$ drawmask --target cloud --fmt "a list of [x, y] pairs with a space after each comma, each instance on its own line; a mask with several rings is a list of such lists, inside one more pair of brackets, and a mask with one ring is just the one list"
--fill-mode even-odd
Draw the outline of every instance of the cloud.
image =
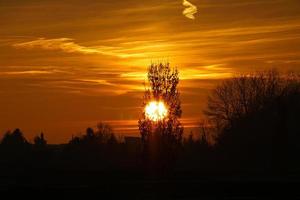
[[187, 0], [183, 0], [183, 6], [188, 7], [184, 9], [182, 13], [184, 16], [190, 19], [195, 19], [194, 14], [198, 13], [197, 12], [197, 7], [188, 1]]
[[123, 49], [119, 47], [99, 46], [95, 47], [88, 47], [80, 45], [74, 42], [74, 39], [68, 38], [59, 38], [51, 39], [40, 38], [28, 42], [16, 43], [12, 45], [16, 48], [33, 49], [55, 50], [59, 50], [68, 53], [94, 54], [99, 54], [103, 55], [119, 57], [119, 58], [138, 57], [141, 55], [137, 54], [124, 53], [124, 49]]
[[[216, 65], [195, 66], [193, 66], [193, 68], [189, 67], [185, 67], [180, 69], [180, 71], [179, 76], [181, 80], [204, 80], [202, 79], [208, 80], [229, 78], [233, 76], [234, 72], [234, 70], [228, 67], [223, 67], [223, 65], [221, 64], [214, 64]], [[135, 72], [129, 72], [123, 73], [119, 76], [122, 78], [128, 80], [140, 81], [140, 83], [141, 83], [146, 80], [147, 80], [147, 73], [144, 71], [137, 71]], [[142, 90], [145, 88], [141, 87], [139, 88]]]
[[14, 71], [0, 72], [0, 75], [34, 75], [49, 74], [55, 73], [55, 71], [50, 71], [34, 70], [29, 70], [25, 71]]

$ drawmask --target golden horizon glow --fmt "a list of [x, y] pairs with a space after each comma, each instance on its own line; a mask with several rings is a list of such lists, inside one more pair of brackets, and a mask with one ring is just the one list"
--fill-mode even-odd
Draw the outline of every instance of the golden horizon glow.
[[156, 122], [162, 120], [167, 117], [168, 113], [168, 110], [165, 105], [164, 102], [160, 101], [152, 101], [148, 103], [145, 108], [145, 112], [146, 118]]

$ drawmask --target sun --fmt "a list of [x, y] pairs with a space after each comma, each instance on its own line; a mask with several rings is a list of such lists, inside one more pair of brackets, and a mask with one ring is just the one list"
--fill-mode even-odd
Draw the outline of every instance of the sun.
[[153, 121], [159, 121], [164, 119], [168, 115], [168, 111], [164, 103], [165, 102], [159, 101], [152, 101], [148, 103], [145, 108], [145, 112], [146, 118], [147, 118]]

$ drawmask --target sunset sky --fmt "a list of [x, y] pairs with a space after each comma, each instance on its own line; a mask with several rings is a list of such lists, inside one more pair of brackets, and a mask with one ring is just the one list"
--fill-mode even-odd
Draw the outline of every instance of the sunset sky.
[[180, 86], [183, 114], [183, 123], [190, 128], [195, 127], [201, 118], [207, 95], [216, 83], [237, 73], [248, 72], [275, 67], [285, 71], [291, 70], [300, 72], [300, 0], [189, 0], [198, 8], [193, 20], [182, 14], [184, 8], [182, 0], [66, 0], [0, 0], [0, 133], [20, 127], [27, 138], [31, 139], [40, 132], [44, 132], [49, 143], [58, 143], [67, 142], [74, 135], [84, 132], [88, 126], [94, 127], [99, 121], [106, 121], [114, 127], [118, 134], [137, 135], [137, 121], [140, 113], [143, 85], [150, 62], [166, 61], [179, 68], [181, 81]]

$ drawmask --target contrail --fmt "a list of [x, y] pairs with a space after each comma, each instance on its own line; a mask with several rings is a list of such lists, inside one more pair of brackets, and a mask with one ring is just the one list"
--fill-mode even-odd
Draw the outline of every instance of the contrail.
[[183, 0], [183, 6], [188, 7], [184, 9], [182, 13], [184, 16], [190, 19], [195, 19], [194, 14], [197, 13], [197, 7], [188, 1], [187, 0]]

